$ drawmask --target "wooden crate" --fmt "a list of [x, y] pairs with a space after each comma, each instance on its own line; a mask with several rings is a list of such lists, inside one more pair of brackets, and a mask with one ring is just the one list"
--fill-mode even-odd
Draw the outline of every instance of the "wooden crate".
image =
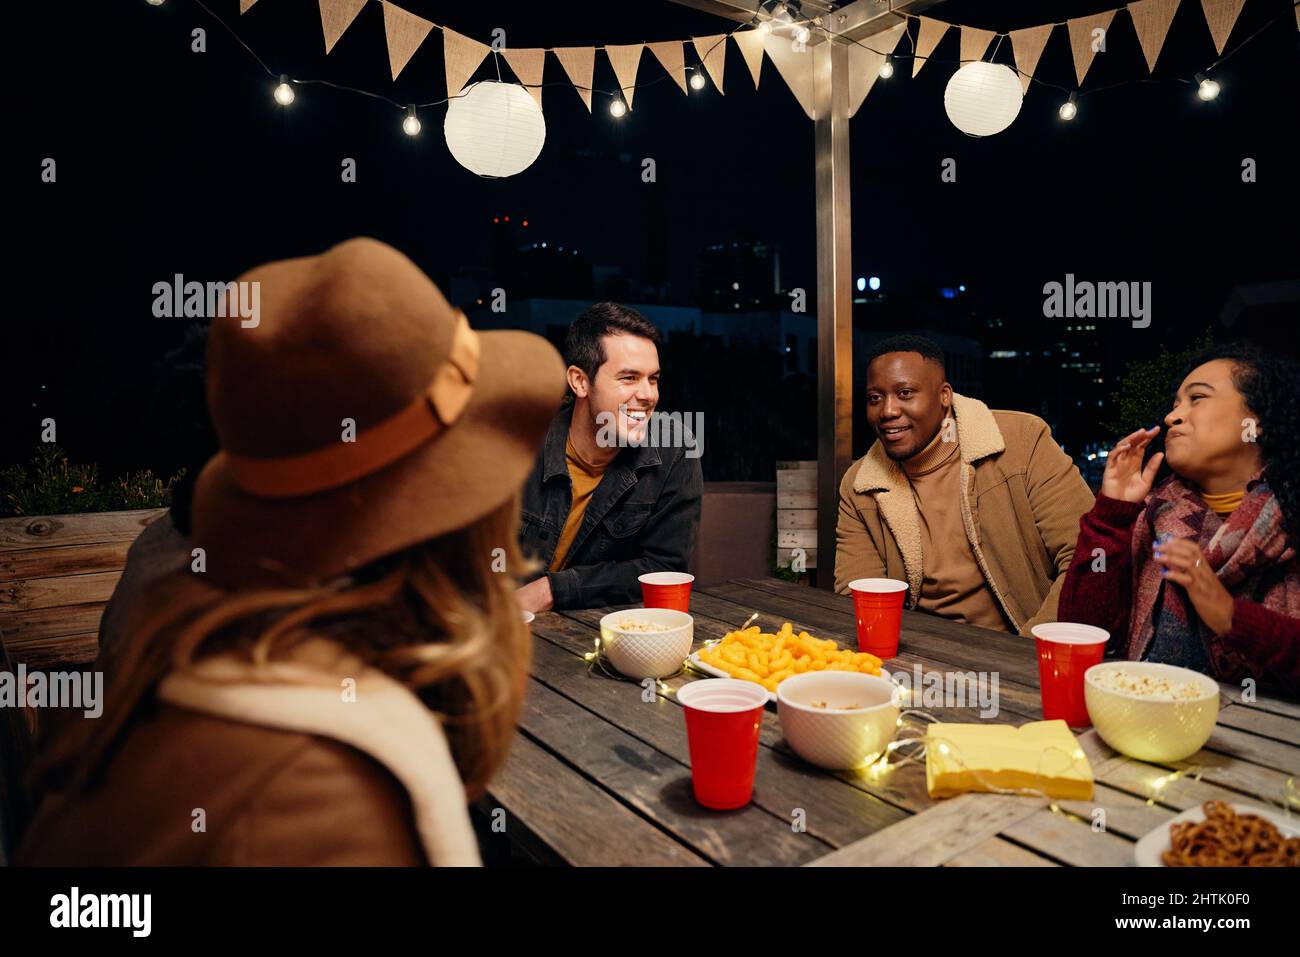
[[122, 572], [130, 545], [146, 525], [166, 512], [165, 508], [116, 512], [0, 519], [0, 637], [11, 661], [34, 669], [83, 664], [94, 660], [98, 653], [98, 627], [105, 606]]
[[777, 564], [789, 566], [795, 548], [803, 548], [808, 569], [816, 568], [817, 542], [817, 461], [777, 462]]

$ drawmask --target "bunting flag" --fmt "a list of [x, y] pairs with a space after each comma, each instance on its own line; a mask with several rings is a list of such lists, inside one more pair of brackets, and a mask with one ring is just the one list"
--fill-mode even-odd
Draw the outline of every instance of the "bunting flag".
[[761, 70], [765, 37], [762, 31], [755, 29], [734, 33], [732, 37], [739, 49], [752, 77], [755, 89], [758, 89]]
[[565, 47], [551, 50], [560, 62], [571, 82], [590, 112], [592, 108], [592, 84], [594, 71], [595, 51], [594, 47]]
[[545, 61], [545, 48], [515, 49], [506, 47], [501, 53], [519, 80], [541, 108], [542, 104], [542, 83]]
[[490, 46], [443, 27], [445, 69], [448, 98], [457, 96], [490, 51]]
[[920, 25], [913, 63], [912, 77], [917, 75], [949, 28], [950, 24], [925, 17], [918, 17]]
[[1068, 20], [1067, 24], [1070, 37], [1078, 84], [1082, 86], [1084, 78], [1096, 55], [1093, 33], [1095, 29], [1107, 30], [1117, 11], [1111, 10], [1090, 16]]
[[635, 90], [636, 76], [644, 44], [606, 45], [604, 49], [620, 85], [627, 108], [631, 110]]
[[365, 5], [368, 0], [318, 0], [324, 37], [326, 54], [328, 54]]
[[399, 74], [434, 27], [433, 23], [388, 3], [384, 3], [382, 7], [392, 79], [396, 80]]
[[246, 13], [258, 0], [240, 0], [240, 15]]
[[655, 55], [665, 70], [674, 80], [684, 93], [688, 93], [687, 81], [685, 72], [684, 47], [682, 41], [665, 41], [646, 44], [648, 49]]
[[849, 89], [849, 117], [854, 116], [879, 77], [881, 68], [888, 54], [894, 51], [906, 27], [906, 20], [888, 29], [849, 46], [848, 55]]
[[1244, 3], [1244, 0], [1201, 0], [1204, 14], [1216, 47], [1216, 53], [1221, 54]]
[[1127, 8], [1146, 60], [1149, 72], [1154, 71], [1155, 64], [1164, 43], [1173, 18], [1178, 8], [1180, 0], [1142, 0], [1128, 4]]
[[725, 34], [692, 39], [696, 52], [703, 63], [719, 93], [724, 94], [723, 86], [725, 58]]
[[959, 59], [963, 64], [967, 62], [982, 60], [996, 32], [963, 26], [959, 28], [960, 32], [960, 50]]
[[766, 37], [764, 49], [800, 105], [809, 117], [815, 119], [815, 106], [813, 80], [813, 56], [810, 47], [803, 43], [797, 52], [790, 38], [771, 34]]
[[1023, 92], [1027, 92], [1035, 69], [1054, 27], [1053, 23], [1011, 32], [1009, 36], [1012, 46], [1013, 56], [1022, 85]]

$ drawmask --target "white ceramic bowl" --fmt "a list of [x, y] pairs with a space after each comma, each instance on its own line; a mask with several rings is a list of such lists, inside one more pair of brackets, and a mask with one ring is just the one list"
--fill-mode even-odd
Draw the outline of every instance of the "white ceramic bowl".
[[[646, 608], [635, 608], [609, 613], [601, 618], [600, 627], [603, 648], [611, 665], [625, 676], [638, 679], [666, 677], [679, 671], [690, 652], [693, 640], [693, 617], [687, 613], [670, 609]], [[635, 622], [646, 622], [671, 626], [667, 631], [645, 632], [620, 629], [620, 625]]]
[[[785, 737], [793, 750], [806, 761], [819, 767], [836, 770], [860, 768], [878, 757], [895, 736], [900, 711], [894, 699], [895, 685], [885, 678], [855, 672], [817, 671], [790, 676], [777, 685], [778, 713]], [[864, 705], [850, 710], [841, 710], [850, 705]], [[812, 706], [814, 702], [826, 704], [825, 708]]]
[[[1198, 752], [1212, 735], [1219, 709], [1219, 689], [1216, 682], [1204, 674], [1177, 666], [1148, 662], [1110, 661], [1089, 667], [1084, 676], [1086, 706], [1093, 725], [1103, 740], [1116, 751], [1139, 760], [1160, 763], [1180, 761]], [[1099, 676], [1115, 670], [1181, 683], [1190, 682], [1201, 688], [1204, 694], [1196, 698], [1183, 700], [1159, 700], [1107, 689], [1096, 683]]]

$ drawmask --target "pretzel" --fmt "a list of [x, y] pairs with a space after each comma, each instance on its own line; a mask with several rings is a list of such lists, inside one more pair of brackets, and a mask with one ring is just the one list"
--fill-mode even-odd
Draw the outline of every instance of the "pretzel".
[[1170, 826], [1170, 849], [1162, 853], [1161, 860], [1167, 866], [1217, 867], [1232, 866], [1268, 867], [1283, 866], [1300, 866], [1300, 838], [1284, 838], [1272, 822], [1255, 814], [1239, 814], [1224, 801], [1207, 801], [1201, 806], [1206, 820], [1198, 822], [1186, 821], [1178, 822]]

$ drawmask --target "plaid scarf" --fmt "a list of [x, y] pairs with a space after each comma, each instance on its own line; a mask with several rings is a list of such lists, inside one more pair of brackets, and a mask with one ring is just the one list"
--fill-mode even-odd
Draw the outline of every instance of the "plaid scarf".
[[1287, 539], [1281, 510], [1268, 484], [1258, 474], [1249, 482], [1242, 504], [1224, 518], [1211, 511], [1192, 484], [1175, 475], [1153, 490], [1137, 522], [1132, 542], [1133, 605], [1126, 657], [1176, 664], [1226, 677], [1236, 672], [1241, 663], [1202, 623], [1184, 589], [1164, 579], [1152, 553], [1154, 541], [1162, 534], [1197, 542], [1222, 585], [1235, 597], [1245, 598], [1292, 617], [1300, 617], [1300, 571], [1295, 566], [1296, 549]]

